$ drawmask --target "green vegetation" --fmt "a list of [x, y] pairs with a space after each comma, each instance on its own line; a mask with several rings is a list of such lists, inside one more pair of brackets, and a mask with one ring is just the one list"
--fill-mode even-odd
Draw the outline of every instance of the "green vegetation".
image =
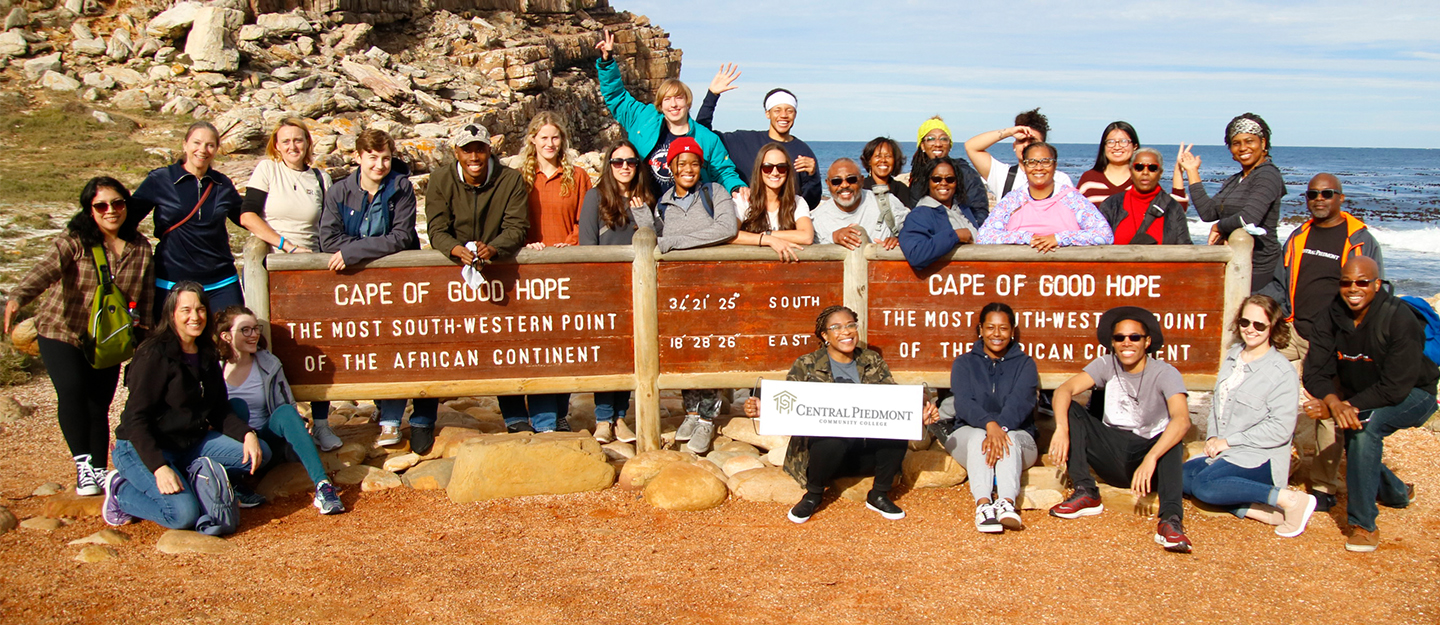
[[0, 196], [10, 203], [51, 202], [73, 203], [84, 182], [95, 175], [108, 174], [133, 187], [140, 182], [148, 171], [162, 163], [158, 157], [145, 153], [145, 147], [128, 136], [138, 126], [135, 122], [115, 114], [115, 123], [102, 124], [90, 113], [91, 109], [79, 103], [57, 103], [27, 111], [27, 103], [23, 95], [9, 94], [0, 97], [0, 183]]
[[23, 384], [32, 378], [31, 369], [34, 363], [32, 357], [18, 351], [10, 344], [9, 337], [5, 336], [0, 342], [0, 387]]

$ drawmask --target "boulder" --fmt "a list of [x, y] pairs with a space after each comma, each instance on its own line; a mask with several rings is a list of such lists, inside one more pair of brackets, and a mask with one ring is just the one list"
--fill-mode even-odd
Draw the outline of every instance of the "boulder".
[[695, 463], [678, 462], [668, 464], [652, 479], [644, 486], [644, 497], [647, 502], [658, 508], [669, 510], [694, 511], [708, 509], [722, 504], [728, 496], [728, 489], [724, 481]]
[[484, 435], [479, 431], [461, 427], [442, 427], [439, 431], [432, 449], [423, 459], [447, 458], [454, 458], [459, 452], [462, 444], [467, 441]]
[[912, 488], [946, 488], [953, 487], [965, 481], [967, 474], [965, 468], [957, 463], [947, 452], [931, 450], [909, 451], [902, 462], [902, 480]]
[[747, 454], [759, 457], [763, 453], [756, 447], [752, 444], [737, 440], [732, 440], [718, 445], [714, 448], [718, 451], [735, 452], [741, 454]]
[[856, 502], [865, 502], [874, 484], [874, 476], [858, 477], [851, 477], [836, 478], [832, 483], [832, 487], [837, 490], [840, 498]]
[[126, 533], [110, 528], [105, 528], [91, 535], [78, 539], [70, 541], [69, 545], [95, 544], [100, 545], [119, 545], [130, 541], [131, 537]]
[[244, 22], [244, 12], [232, 9], [209, 6], [198, 9], [194, 14], [194, 19], [187, 37], [184, 51], [190, 57], [192, 70], [200, 71], [233, 72], [239, 69], [239, 52], [235, 45], [234, 34]]
[[268, 36], [289, 38], [295, 35], [315, 33], [315, 29], [306, 17], [298, 12], [290, 13], [270, 13], [257, 15], [255, 25], [263, 29]]
[[732, 477], [737, 474], [748, 470], [764, 468], [766, 465], [756, 456], [745, 454], [741, 454], [732, 457], [722, 463], [720, 467], [727, 477]]
[[73, 53], [88, 56], [100, 56], [105, 54], [108, 48], [104, 40], [99, 38], [90, 38], [82, 39], [78, 38], [72, 41], [70, 48]]
[[332, 480], [335, 484], [350, 486], [361, 484], [372, 472], [383, 472], [383, 469], [365, 464], [358, 464], [340, 470], [333, 475]]
[[788, 444], [785, 446], [780, 446], [770, 450], [764, 455], [764, 460], [772, 466], [784, 466], [784, 461], [786, 453], [788, 449]]
[[326, 471], [332, 473], [348, 467], [363, 463], [369, 451], [369, 447], [363, 443], [354, 441], [347, 441], [339, 448], [330, 452], [321, 452], [320, 456]]
[[48, 71], [60, 72], [63, 67], [61, 60], [61, 53], [56, 52], [51, 54], [41, 56], [27, 60], [23, 64], [23, 70], [28, 80], [35, 80], [40, 78]]
[[121, 91], [112, 96], [110, 101], [116, 107], [127, 110], [146, 111], [154, 109], [153, 105], [147, 94], [143, 90], [131, 88]]
[[65, 525], [64, 521], [58, 518], [40, 517], [33, 517], [21, 521], [19, 525], [23, 528], [37, 530], [47, 532], [51, 532]]
[[29, 43], [25, 38], [21, 32], [18, 30], [8, 30], [0, 34], [0, 56], [21, 57], [26, 56], [29, 51]]
[[116, 86], [116, 82], [112, 77], [108, 76], [101, 72], [90, 72], [82, 76], [82, 81], [86, 86], [93, 87], [100, 89], [111, 89]]
[[441, 459], [424, 461], [407, 471], [402, 477], [404, 484], [415, 490], [442, 490], [447, 488], [452, 474], [455, 461], [454, 457]]
[[1142, 498], [1137, 498], [1132, 490], [1125, 488], [1117, 488], [1103, 483], [1098, 485], [1102, 502], [1107, 510], [1123, 511], [1142, 516], [1152, 516], [1158, 511], [1158, 495], [1153, 492]]
[[146, 33], [153, 37], [164, 39], [176, 39], [192, 26], [198, 11], [203, 7], [199, 2], [186, 1], [178, 3], [157, 15], [146, 24]]
[[215, 127], [221, 132], [220, 153], [225, 154], [249, 151], [263, 147], [268, 139], [265, 129], [263, 113], [259, 108], [249, 107], [236, 107], [225, 112], [214, 120]]
[[602, 448], [607, 457], [612, 460], [626, 460], [636, 457], [636, 452], [633, 444], [619, 441], [604, 444]]
[[102, 74], [111, 78], [116, 82], [127, 87], [135, 87], [141, 85], [145, 82], [145, 75], [131, 68], [120, 66], [109, 66], [102, 69]]
[[420, 455], [412, 452], [389, 457], [383, 462], [383, 469], [390, 472], [399, 473], [411, 468], [421, 461]]
[[780, 467], [768, 467], [741, 472], [731, 477], [730, 487], [735, 496], [748, 501], [793, 504], [799, 501], [805, 494], [804, 489]]
[[10, 532], [18, 527], [18, 521], [14, 514], [4, 507], [0, 507], [0, 534], [4, 534]]
[[39, 357], [38, 340], [38, 332], [35, 318], [31, 317], [24, 320], [12, 328], [11, 341], [16, 350], [34, 357]]
[[109, 58], [117, 62], [123, 62], [131, 56], [134, 50], [134, 44], [128, 31], [123, 29], [117, 29], [112, 33], [111, 37], [107, 43], [106, 54]]
[[30, 22], [30, 17], [27, 11], [22, 7], [16, 6], [11, 9], [4, 21], [3, 26], [4, 30], [17, 29], [23, 29], [28, 27]]
[[100, 517], [104, 497], [94, 496], [78, 496], [71, 493], [66, 493], [57, 495], [46, 500], [43, 509], [43, 515], [51, 517], [79, 518]]
[[234, 548], [233, 544], [223, 538], [187, 530], [176, 530], [172, 529], [163, 533], [156, 543], [157, 550], [163, 553], [170, 554], [196, 553], [213, 555], [224, 553]]
[[667, 465], [676, 462], [688, 462], [694, 459], [692, 455], [682, 452], [666, 450], [654, 450], [637, 454], [627, 460], [624, 467], [619, 476], [617, 484], [621, 489], [630, 490], [637, 490], [642, 488]]
[[1065, 487], [1061, 476], [1055, 467], [1043, 466], [1033, 466], [1022, 473], [1021, 480], [1022, 489], [1020, 498], [1017, 504], [1020, 509], [1037, 510], [1047, 510], [1065, 499]]
[[41, 78], [41, 85], [53, 91], [64, 92], [72, 92], [77, 90], [81, 87], [81, 83], [77, 80], [66, 75], [55, 71], [47, 71]]
[[[162, 113], [173, 115], [184, 115], [189, 113], [199, 106], [199, 102], [193, 99], [183, 96], [177, 95], [165, 103], [161, 109]], [[164, 66], [159, 65], [152, 67], [152, 69], [159, 68], [169, 70]]]
[[281, 499], [295, 495], [315, 493], [315, 486], [302, 463], [295, 462], [287, 462], [269, 469], [256, 488], [256, 492], [271, 500]]
[[734, 417], [720, 427], [719, 433], [734, 440], [746, 443], [765, 450], [784, 449], [788, 444], [789, 436], [762, 436], [757, 432], [755, 420], [743, 417]]
[[456, 457], [447, 492], [452, 501], [459, 503], [528, 495], [561, 494], [599, 490], [610, 487], [615, 482], [615, 470], [606, 461], [594, 439], [579, 433], [549, 433], [526, 438], [490, 437], [466, 441]]
[[74, 560], [84, 563], [94, 563], [114, 559], [119, 557], [118, 551], [108, 545], [98, 544], [91, 544], [83, 547], [75, 557]]
[[387, 490], [400, 487], [404, 485], [403, 481], [396, 473], [384, 470], [373, 470], [366, 475], [360, 483], [362, 492], [373, 492]]

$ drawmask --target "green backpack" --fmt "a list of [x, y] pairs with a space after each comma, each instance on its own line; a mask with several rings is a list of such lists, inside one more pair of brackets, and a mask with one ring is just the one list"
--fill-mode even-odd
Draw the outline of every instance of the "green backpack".
[[93, 300], [87, 331], [81, 338], [81, 349], [94, 369], [105, 369], [121, 364], [132, 356], [136, 347], [133, 318], [130, 311], [128, 299], [113, 282], [103, 248], [99, 245], [92, 247], [92, 253], [99, 277]]

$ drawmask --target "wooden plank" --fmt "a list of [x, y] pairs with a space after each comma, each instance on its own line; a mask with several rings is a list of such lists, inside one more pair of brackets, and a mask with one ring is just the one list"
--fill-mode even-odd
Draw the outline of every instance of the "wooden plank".
[[[634, 257], [633, 248], [626, 246], [569, 246], [562, 248], [546, 248], [538, 250], [522, 249], [513, 257], [495, 259], [489, 266], [520, 264], [549, 264], [631, 262]], [[439, 251], [431, 249], [403, 251], [374, 260], [355, 269], [347, 269], [342, 275], [364, 268], [424, 267], [453, 267], [458, 273], [460, 264]], [[272, 271], [326, 270], [331, 254], [299, 253], [295, 254], [272, 254], [268, 257], [266, 267]]]
[[271, 249], [267, 243], [257, 237], [251, 236], [246, 239], [243, 249], [244, 264], [242, 286], [244, 300], [246, 304], [261, 322], [262, 334], [268, 340], [271, 336], [271, 327], [266, 323], [271, 319], [270, 308], [270, 292], [269, 277], [265, 262], [266, 257]]
[[[1041, 253], [1027, 246], [1015, 245], [962, 245], [953, 250], [949, 258], [940, 263], [981, 261], [994, 262], [1028, 262], [1051, 263], [1096, 262], [1138, 262], [1143, 263], [1187, 262], [1227, 263], [1237, 253], [1233, 246], [1169, 246], [1137, 245], [1066, 247], [1047, 253]], [[865, 245], [867, 260], [904, 261], [903, 252], [898, 248], [887, 251], [876, 245]]]
[[532, 394], [628, 390], [634, 387], [634, 377], [629, 374], [595, 376], [572, 376], [548, 378], [505, 378], [434, 381], [421, 385], [408, 382], [373, 382], [350, 384], [320, 384], [294, 385], [292, 389], [298, 401], [317, 401], [365, 399], [405, 399], [419, 397], [453, 397], [510, 394]]
[[635, 256], [632, 266], [633, 296], [634, 325], [635, 335], [633, 353], [635, 377], [636, 428], [638, 451], [659, 450], [661, 432], [658, 377], [659, 373], [659, 327], [656, 296], [657, 264], [653, 253], [656, 248], [656, 236], [651, 228], [642, 228], [632, 238]]

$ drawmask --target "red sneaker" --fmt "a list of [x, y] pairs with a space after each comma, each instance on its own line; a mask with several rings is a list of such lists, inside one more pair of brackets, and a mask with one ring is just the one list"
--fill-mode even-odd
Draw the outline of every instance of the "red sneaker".
[[1155, 541], [1168, 551], [1179, 553], [1189, 553], [1192, 548], [1192, 544], [1184, 532], [1180, 518], [1172, 517], [1159, 522], [1156, 529]]
[[1101, 499], [1097, 496], [1077, 489], [1068, 500], [1054, 506], [1050, 509], [1049, 514], [1059, 518], [1070, 519], [1101, 514], [1104, 509]]

